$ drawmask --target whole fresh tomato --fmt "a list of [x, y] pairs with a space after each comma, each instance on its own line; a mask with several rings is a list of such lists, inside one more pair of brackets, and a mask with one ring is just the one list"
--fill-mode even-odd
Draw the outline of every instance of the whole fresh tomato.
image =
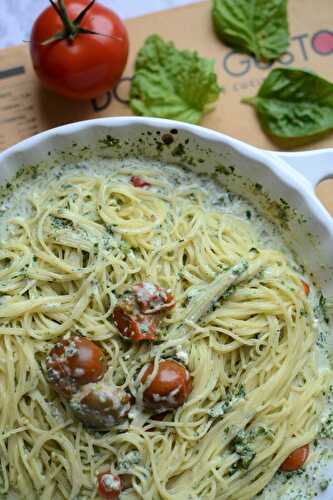
[[45, 86], [64, 96], [74, 99], [90, 99], [98, 96], [111, 89], [120, 78], [124, 70], [127, 61], [129, 45], [127, 32], [123, 23], [115, 13], [102, 5], [89, 0], [50, 0], [51, 5], [40, 14], [33, 26], [31, 37], [31, 55], [35, 71]]

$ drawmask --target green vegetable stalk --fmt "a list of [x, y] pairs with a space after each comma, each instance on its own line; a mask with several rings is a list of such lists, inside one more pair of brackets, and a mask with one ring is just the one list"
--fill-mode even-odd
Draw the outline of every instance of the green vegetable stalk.
[[311, 72], [292, 68], [278, 68], [272, 70], [259, 89], [257, 96], [243, 99], [244, 102], [254, 106], [264, 129], [273, 136], [285, 139], [309, 137], [333, 129], [333, 83], [330, 82]]
[[212, 109], [222, 89], [217, 82], [217, 78], [214, 68], [214, 61], [200, 57], [197, 53], [186, 50], [178, 50], [172, 42], [166, 42], [157, 35], [152, 35], [147, 38], [136, 59], [134, 76], [132, 82], [130, 94], [130, 105], [134, 113], [139, 115], [175, 119], [191, 123], [198, 123], [206, 112]]
[[287, 11], [287, 0], [213, 0], [213, 7], [212, 14], [214, 26], [219, 37], [228, 45], [238, 50], [252, 54], [259, 60], [274, 60], [284, 53], [288, 49], [289, 41]]

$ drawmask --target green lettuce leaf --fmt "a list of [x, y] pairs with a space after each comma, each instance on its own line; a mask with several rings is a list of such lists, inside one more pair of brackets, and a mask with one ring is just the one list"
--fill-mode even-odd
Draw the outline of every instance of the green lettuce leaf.
[[259, 60], [274, 60], [284, 53], [288, 49], [289, 41], [287, 11], [287, 0], [213, 0], [213, 7], [212, 14], [214, 26], [217, 33], [225, 43], [238, 50], [253, 54]]
[[147, 38], [136, 59], [134, 76], [132, 82], [130, 94], [130, 105], [134, 113], [145, 116], [152, 116], [173, 119], [193, 123], [198, 123], [205, 112], [211, 110], [222, 89], [217, 82], [217, 77], [214, 71], [214, 61], [200, 57], [196, 52], [176, 49], [172, 42], [165, 42], [157, 35], [152, 35]]
[[256, 97], [243, 99], [243, 102], [249, 103], [255, 107], [261, 122], [265, 130], [272, 135], [281, 138], [295, 138], [308, 137], [333, 129], [333, 84], [311, 72], [292, 68], [278, 68], [271, 71], [261, 86]]

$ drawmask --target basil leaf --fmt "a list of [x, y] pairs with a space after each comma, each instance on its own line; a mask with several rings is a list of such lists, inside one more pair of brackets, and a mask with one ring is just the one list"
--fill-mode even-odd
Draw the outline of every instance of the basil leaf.
[[287, 12], [287, 0], [214, 0], [212, 13], [214, 26], [217, 33], [224, 42], [234, 48], [243, 51], [254, 54], [257, 59], [270, 60], [276, 59], [286, 51], [289, 44]]
[[157, 35], [152, 35], [147, 38], [136, 59], [134, 76], [132, 82], [130, 94], [130, 105], [135, 114], [146, 116], [152, 116], [179, 120], [192, 123], [198, 123], [205, 112], [211, 109], [218, 98], [221, 90], [217, 82], [217, 77], [214, 71], [214, 61], [200, 57], [197, 53], [185, 50], [181, 51], [175, 48], [173, 42], [165, 42]]
[[333, 84], [311, 72], [292, 68], [278, 68], [271, 71], [261, 86], [256, 97], [243, 99], [243, 102], [249, 103], [255, 107], [264, 128], [268, 133], [280, 138], [294, 138], [307, 137], [327, 131], [333, 128]]

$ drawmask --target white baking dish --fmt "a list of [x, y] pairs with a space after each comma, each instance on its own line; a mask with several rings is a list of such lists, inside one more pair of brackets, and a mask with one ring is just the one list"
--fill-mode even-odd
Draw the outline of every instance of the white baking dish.
[[[315, 196], [315, 187], [318, 182], [333, 175], [333, 149], [301, 153], [279, 153], [263, 151], [222, 134], [203, 128], [174, 121], [147, 118], [126, 117], [92, 120], [68, 125], [39, 134], [12, 147], [0, 154], [0, 185], [9, 180], [20, 168], [58, 157], [63, 161], [88, 158], [92, 155], [129, 155], [161, 158], [163, 161], [184, 164], [196, 171], [214, 172], [219, 165], [219, 179], [231, 189], [251, 199], [256, 206], [271, 213], [284, 214], [282, 227], [283, 233], [289, 244], [295, 251], [299, 262], [303, 263], [308, 271], [313, 273], [313, 278], [323, 290], [324, 295], [333, 295], [333, 221], [328, 213]], [[323, 500], [333, 499], [333, 484], [319, 497]], [[333, 463], [328, 474], [333, 477]]]

